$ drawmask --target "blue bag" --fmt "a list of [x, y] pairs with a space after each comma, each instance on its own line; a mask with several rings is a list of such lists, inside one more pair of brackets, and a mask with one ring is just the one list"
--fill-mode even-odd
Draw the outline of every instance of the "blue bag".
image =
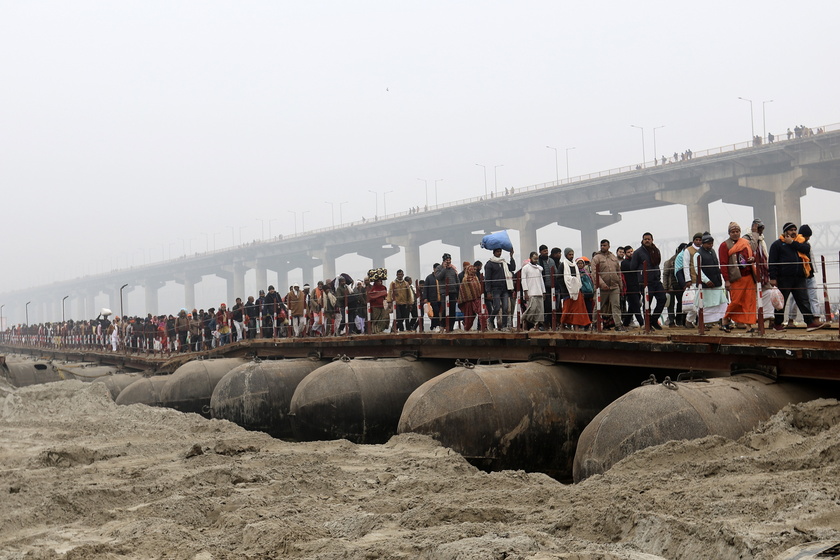
[[506, 229], [501, 231], [496, 233], [492, 233], [484, 236], [480, 244], [481, 248], [493, 250], [500, 248], [506, 251], [512, 251], [513, 247]]

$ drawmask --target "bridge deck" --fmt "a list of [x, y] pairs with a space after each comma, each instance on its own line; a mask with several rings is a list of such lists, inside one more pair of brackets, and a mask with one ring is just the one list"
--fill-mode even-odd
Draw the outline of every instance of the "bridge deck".
[[824, 330], [808, 334], [802, 329], [760, 336], [735, 332], [728, 334], [718, 331], [703, 335], [679, 328], [648, 335], [642, 333], [540, 332], [455, 332], [447, 334], [411, 333], [335, 337], [260, 339], [241, 341], [205, 352], [161, 355], [32, 347], [0, 346], [2, 351], [70, 361], [81, 360], [170, 373], [187, 361], [199, 357], [255, 356], [261, 358], [292, 358], [316, 356], [328, 359], [346, 356], [441, 358], [488, 362], [529, 360], [541, 358], [559, 362], [633, 366], [685, 371], [727, 370], [732, 371], [759, 371], [774, 377], [840, 380], [840, 341], [836, 331]]

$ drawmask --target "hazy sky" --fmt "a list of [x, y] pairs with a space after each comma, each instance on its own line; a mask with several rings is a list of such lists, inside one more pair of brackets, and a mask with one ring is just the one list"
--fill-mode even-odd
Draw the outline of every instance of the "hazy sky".
[[[840, 4], [835, 1], [787, 2], [776, 1], [702, 2], [422, 2], [14, 1], [0, 0], [0, 186], [3, 204], [0, 293], [231, 244], [297, 230], [330, 226], [332, 201], [337, 222], [372, 216], [385, 191], [388, 213], [425, 203], [424, 178], [437, 183], [440, 202], [485, 194], [484, 164], [489, 188], [518, 187], [555, 180], [555, 153], [545, 145], [559, 148], [559, 176], [564, 177], [567, 146], [571, 176], [633, 164], [641, 160], [641, 132], [629, 125], [645, 126], [645, 153], [653, 158], [653, 126], [659, 155], [748, 141], [751, 133], [750, 105], [738, 96], [754, 100], [755, 133], [762, 134], [764, 107], [767, 130], [777, 134], [800, 123], [815, 127], [840, 122], [837, 106], [838, 78], [833, 66]], [[630, 214], [609, 233], [634, 243], [654, 219], [657, 238], [686, 235], [685, 212], [681, 208]], [[803, 220], [814, 222], [836, 218], [837, 195], [810, 193], [803, 201]], [[712, 209], [712, 225], [722, 231], [731, 218], [749, 221], [752, 210], [717, 203]], [[555, 245], [575, 245], [580, 239], [565, 240], [559, 227]]]

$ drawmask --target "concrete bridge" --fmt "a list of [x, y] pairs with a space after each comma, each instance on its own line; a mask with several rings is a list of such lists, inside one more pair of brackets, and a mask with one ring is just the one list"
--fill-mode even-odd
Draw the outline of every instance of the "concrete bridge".
[[710, 230], [708, 204], [719, 201], [751, 207], [765, 222], [768, 232], [778, 232], [776, 220], [801, 224], [800, 200], [808, 186], [840, 193], [840, 125], [833, 125], [814, 135], [757, 146], [741, 144], [700, 152], [685, 160], [612, 170], [575, 178], [519, 188], [507, 194], [463, 200], [322, 229], [178, 259], [74, 279], [0, 295], [6, 324], [24, 322], [27, 314], [31, 323], [61, 320], [64, 303], [60, 294], [67, 294], [76, 311], [73, 316], [90, 318], [96, 315], [94, 300], [101, 292], [109, 296], [110, 307], [119, 313], [121, 290], [144, 289], [146, 311], [158, 313], [158, 289], [171, 280], [184, 286], [184, 307], [195, 308], [195, 287], [205, 275], [215, 275], [227, 281], [227, 302], [245, 296], [244, 281], [247, 272], [254, 269], [257, 287], [267, 286], [267, 270], [276, 271], [282, 281], [292, 269], [302, 268], [304, 281], [312, 283], [315, 268], [323, 265], [323, 278], [335, 277], [335, 259], [352, 252], [371, 259], [374, 267], [384, 266], [385, 258], [405, 248], [406, 273], [414, 277], [426, 276], [420, 267], [420, 246], [437, 240], [460, 248], [462, 257], [471, 258], [481, 232], [516, 229], [520, 236], [519, 255], [537, 249], [537, 230], [552, 223], [580, 230], [584, 254], [598, 249], [598, 230], [621, 220], [622, 212], [679, 204], [687, 208], [688, 232]]

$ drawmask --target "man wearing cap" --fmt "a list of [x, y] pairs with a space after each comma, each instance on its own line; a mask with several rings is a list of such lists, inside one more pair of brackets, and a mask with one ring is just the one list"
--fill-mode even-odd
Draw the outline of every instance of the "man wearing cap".
[[263, 338], [271, 338], [279, 336], [277, 330], [279, 325], [277, 322], [277, 317], [283, 306], [282, 298], [273, 285], [268, 285], [268, 293], [263, 296], [262, 312], [263, 318], [263, 330], [262, 334]]
[[597, 278], [601, 292], [601, 317], [605, 320], [612, 316], [616, 331], [623, 331], [620, 302], [620, 295], [622, 283], [620, 264], [617, 258], [610, 250], [610, 241], [603, 238], [600, 242], [600, 250], [592, 259], [593, 272]]
[[405, 323], [409, 316], [409, 308], [413, 303], [413, 298], [410, 286], [404, 278], [404, 271], [400, 269], [396, 273], [396, 278], [391, 283], [389, 287], [386, 302], [394, 305], [395, 311], [395, 321], [396, 327], [394, 332], [405, 330]]
[[[806, 270], [806, 285], [808, 298], [814, 318], [820, 318], [820, 304], [817, 292], [817, 287], [815, 274], [816, 266], [811, 254], [810, 250], [806, 253], [801, 251], [799, 255]], [[809, 225], [803, 224], [799, 229], [796, 237], [796, 241], [802, 244], [807, 244], [810, 248], [810, 239], [813, 233]], [[795, 314], [796, 314], [795, 302], [792, 300], [788, 302], [787, 309], [789, 319], [788, 326], [793, 326]]]
[[[449, 301], [448, 309], [446, 309], [444, 326], [448, 332], [451, 330], [456, 319], [456, 309], [459, 291], [458, 272], [452, 263], [451, 255], [445, 252], [442, 256], [442, 263], [435, 270], [434, 275], [435, 279], [439, 282], [441, 290], [441, 300], [444, 295], [448, 295]], [[442, 311], [445, 305], [445, 303], [441, 307]]]
[[[797, 231], [797, 226], [791, 222], [784, 224], [782, 235], [769, 248], [769, 272], [771, 285], [778, 287], [787, 303], [788, 296], [792, 295], [807, 325], [806, 330], [810, 332], [822, 328], [826, 324], [814, 318], [807, 295], [806, 279], [810, 266], [801, 259], [800, 253], [810, 254], [810, 244], [796, 241]], [[784, 308], [774, 312], [774, 330], [783, 331]]]
[[537, 252], [530, 252], [529, 261], [523, 266], [520, 272], [524, 299], [527, 305], [525, 311], [522, 316], [522, 320], [525, 324], [525, 330], [542, 327], [544, 319], [543, 302], [545, 287], [542, 272], [542, 268], [538, 263], [539, 256]]
[[[704, 323], [713, 323], [721, 320], [726, 313], [728, 305], [727, 297], [719, 259], [713, 248], [714, 242], [714, 237], [707, 232], [702, 235], [700, 248], [692, 256], [691, 270], [696, 271], [697, 276], [694, 286], [699, 286], [702, 291], [704, 314]], [[699, 294], [695, 299], [695, 305], [687, 312], [686, 320], [693, 323], [697, 321], [697, 303], [699, 299]]]

